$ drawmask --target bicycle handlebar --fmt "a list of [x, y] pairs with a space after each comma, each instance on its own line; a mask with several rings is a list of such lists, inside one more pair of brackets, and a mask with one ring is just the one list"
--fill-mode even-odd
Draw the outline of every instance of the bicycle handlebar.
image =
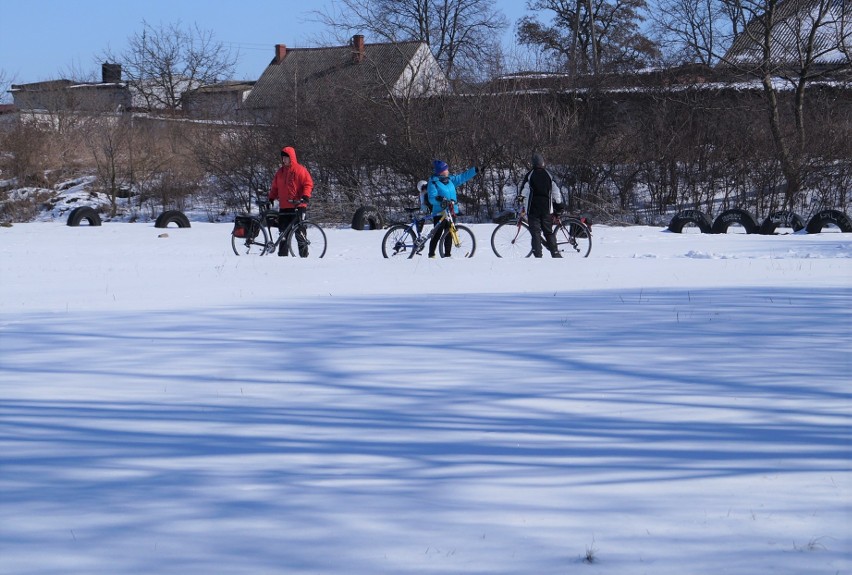
[[448, 219], [454, 222], [457, 215], [455, 212], [454, 207], [455, 202], [453, 200], [443, 199], [441, 203], [442, 210], [445, 212], [447, 219]]
[[[274, 204], [274, 200], [269, 200], [268, 198], [262, 199], [258, 198], [256, 201], [256, 205], [261, 209], [265, 208], [269, 209]], [[287, 203], [293, 206], [297, 206], [301, 204], [307, 204], [309, 201], [304, 201], [300, 199], [298, 200], [287, 200], [286, 204]], [[279, 205], [282, 203], [279, 197]]]

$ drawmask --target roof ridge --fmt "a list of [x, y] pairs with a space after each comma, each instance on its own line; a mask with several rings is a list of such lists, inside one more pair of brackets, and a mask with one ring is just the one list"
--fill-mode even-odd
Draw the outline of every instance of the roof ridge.
[[[346, 45], [330, 46], [320, 46], [298, 47], [293, 47], [287, 46], [287, 52], [298, 51], [317, 51], [326, 50], [349, 49], [354, 47], [350, 44], [344, 44]], [[405, 41], [393, 42], [394, 41], [365, 43], [365, 47], [375, 46], [398, 45], [423, 44], [427, 42], [420, 40], [409, 40]]]

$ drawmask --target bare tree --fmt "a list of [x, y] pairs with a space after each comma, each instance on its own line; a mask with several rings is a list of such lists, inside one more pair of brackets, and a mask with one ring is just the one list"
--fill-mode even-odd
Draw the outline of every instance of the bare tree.
[[532, 47], [537, 47], [557, 56], [559, 68], [573, 74], [584, 73], [622, 72], [645, 66], [657, 60], [660, 54], [657, 45], [640, 31], [640, 25], [648, 8], [646, 0], [528, 0], [529, 10], [552, 12], [553, 16], [550, 24], [543, 23], [534, 17], [525, 17], [518, 23], [517, 36], [520, 43]]
[[224, 128], [214, 126], [202, 127], [192, 138], [191, 146], [199, 164], [212, 178], [211, 185], [205, 194], [225, 211], [237, 210], [251, 212], [257, 195], [267, 193], [278, 164], [280, 146], [273, 138], [270, 128], [266, 125], [244, 123]]
[[341, 37], [349, 37], [353, 34], [363, 34], [386, 42], [419, 41], [427, 43], [448, 77], [453, 79], [461, 77], [477, 77], [483, 65], [487, 63], [499, 44], [499, 38], [508, 25], [505, 15], [494, 7], [492, 0], [340, 0], [332, 5], [332, 10], [315, 12], [317, 19]]
[[231, 52], [223, 43], [216, 41], [212, 32], [203, 30], [196, 26], [188, 27], [178, 23], [154, 27], [143, 21], [143, 29], [129, 38], [128, 47], [122, 54], [117, 56], [108, 52], [104, 54], [105, 61], [119, 62], [122, 66], [122, 72], [128, 82], [139, 95], [149, 110], [160, 109], [175, 111], [180, 109], [186, 92], [202, 86], [231, 78], [238, 55]]
[[[766, 100], [766, 110], [776, 154], [787, 183], [786, 204], [792, 205], [800, 192], [809, 152], [806, 105], [807, 87], [814, 81], [850, 67], [848, 46], [852, 33], [852, 5], [834, 0], [804, 0], [800, 2], [783, 2], [779, 0], [723, 0], [732, 6], [743, 32], [735, 38], [730, 50], [722, 58], [723, 63], [760, 80]], [[786, 98], [776, 82], [780, 78], [792, 89], [792, 98]]]
[[14, 78], [9, 74], [4, 69], [0, 68], [0, 104], [10, 103], [11, 97], [9, 90], [13, 82], [14, 82]]
[[720, 47], [731, 34], [737, 34], [737, 22], [731, 4], [717, 0], [658, 0], [659, 9], [652, 12], [654, 28], [660, 39], [661, 47], [674, 63], [701, 63], [709, 66], [716, 65], [720, 59]]
[[148, 207], [152, 215], [162, 210], [173, 209], [186, 210], [187, 201], [198, 189], [204, 178], [204, 173], [195, 156], [191, 143], [197, 125], [154, 118], [134, 117], [132, 123], [129, 165], [129, 176], [134, 192], [138, 194], [140, 207]]
[[110, 216], [114, 217], [117, 212], [117, 200], [120, 190], [128, 181], [131, 137], [131, 124], [129, 115], [118, 115], [110, 117], [94, 117], [90, 118], [84, 141], [90, 152], [95, 165], [98, 179], [110, 200]]
[[46, 171], [52, 166], [49, 162], [49, 153], [51, 141], [51, 134], [49, 129], [34, 122], [17, 122], [9, 132], [4, 132], [0, 138], [0, 170], [4, 179], [14, 178], [18, 186], [37, 186], [44, 187], [48, 184], [45, 175]]
[[[811, 166], [817, 154], [831, 162], [831, 155], [809, 131], [809, 88], [815, 80], [830, 78], [837, 72], [848, 77], [852, 39], [852, 3], [834, 0], [662, 0], [661, 9], [655, 19], [656, 28], [674, 61], [718, 65], [734, 74], [759, 80], [762, 87], [765, 117], [768, 121], [769, 143], [786, 184], [784, 206], [793, 209]], [[830, 132], [844, 129], [843, 122], [834, 122], [819, 127]]]

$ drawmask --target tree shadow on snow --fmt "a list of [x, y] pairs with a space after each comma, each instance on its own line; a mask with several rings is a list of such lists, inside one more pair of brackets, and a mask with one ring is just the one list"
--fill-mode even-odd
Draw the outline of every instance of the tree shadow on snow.
[[[34, 315], [12, 318], [3, 331], [0, 414], [2, 485], [7, 513], [26, 513], [38, 508], [112, 509], [87, 523], [91, 540], [126, 532], [157, 534], [165, 522], [179, 521], [192, 533], [194, 523], [264, 517], [273, 524], [307, 525], [287, 535], [289, 550], [317, 539], [317, 533], [348, 528], [333, 508], [372, 509], [410, 524], [420, 501], [448, 504], [484, 483], [523, 491], [550, 482], [563, 486], [606, 485], [619, 486], [808, 471], [849, 471], [850, 289], [720, 289], [505, 295], [496, 294], [299, 300], [274, 305], [220, 309], [89, 315]], [[256, 561], [274, 564], [286, 550], [269, 551], [279, 535], [251, 526], [252, 538], [224, 529], [189, 557], [215, 566], [216, 556], [255, 553]], [[308, 567], [318, 569], [335, 565], [319, 551]], [[33, 543], [39, 536], [8, 531], [2, 537]], [[169, 507], [152, 514], [144, 508], [158, 503]]]

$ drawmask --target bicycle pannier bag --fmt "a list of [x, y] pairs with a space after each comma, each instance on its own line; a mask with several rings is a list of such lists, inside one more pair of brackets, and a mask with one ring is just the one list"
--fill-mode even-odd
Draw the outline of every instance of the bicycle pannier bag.
[[249, 237], [247, 238], [255, 239], [260, 232], [258, 222], [247, 216], [236, 216], [234, 223], [233, 235], [240, 238]]

